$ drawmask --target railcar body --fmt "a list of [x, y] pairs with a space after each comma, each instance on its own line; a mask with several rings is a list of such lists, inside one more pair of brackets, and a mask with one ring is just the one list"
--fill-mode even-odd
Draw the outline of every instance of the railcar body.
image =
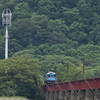
[[54, 72], [48, 72], [47, 74], [46, 72], [45, 78], [45, 82], [48, 83], [52, 83], [56, 81], [56, 73]]

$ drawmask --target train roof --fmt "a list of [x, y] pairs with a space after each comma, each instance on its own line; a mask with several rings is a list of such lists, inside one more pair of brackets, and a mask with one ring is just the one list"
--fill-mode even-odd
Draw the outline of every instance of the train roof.
[[54, 72], [49, 72], [46, 74], [57, 74]]

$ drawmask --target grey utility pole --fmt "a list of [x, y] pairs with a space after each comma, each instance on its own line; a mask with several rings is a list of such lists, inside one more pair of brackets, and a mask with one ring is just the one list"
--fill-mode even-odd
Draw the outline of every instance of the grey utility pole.
[[11, 20], [12, 14], [10, 10], [10, 9], [7, 8], [3, 10], [2, 15], [2, 25], [6, 28], [5, 39], [5, 59], [8, 59], [8, 37], [9, 39], [8, 32], [8, 26], [11, 25]]

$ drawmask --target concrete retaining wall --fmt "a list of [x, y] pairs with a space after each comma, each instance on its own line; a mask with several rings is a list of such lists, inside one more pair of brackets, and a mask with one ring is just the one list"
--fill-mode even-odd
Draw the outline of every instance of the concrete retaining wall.
[[46, 99], [44, 100], [100, 100], [100, 89], [93, 89], [95, 90], [91, 89], [93, 90], [89, 89], [87, 90], [79, 90], [73, 91], [75, 90], [67, 91], [55, 91], [51, 92], [53, 91], [46, 92]]

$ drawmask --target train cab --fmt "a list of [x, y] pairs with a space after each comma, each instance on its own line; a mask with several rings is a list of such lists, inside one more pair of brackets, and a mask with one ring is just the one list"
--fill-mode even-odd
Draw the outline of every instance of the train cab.
[[54, 83], [56, 80], [56, 73], [54, 72], [48, 72], [47, 74], [46, 72], [45, 78], [45, 82], [48, 83]]

